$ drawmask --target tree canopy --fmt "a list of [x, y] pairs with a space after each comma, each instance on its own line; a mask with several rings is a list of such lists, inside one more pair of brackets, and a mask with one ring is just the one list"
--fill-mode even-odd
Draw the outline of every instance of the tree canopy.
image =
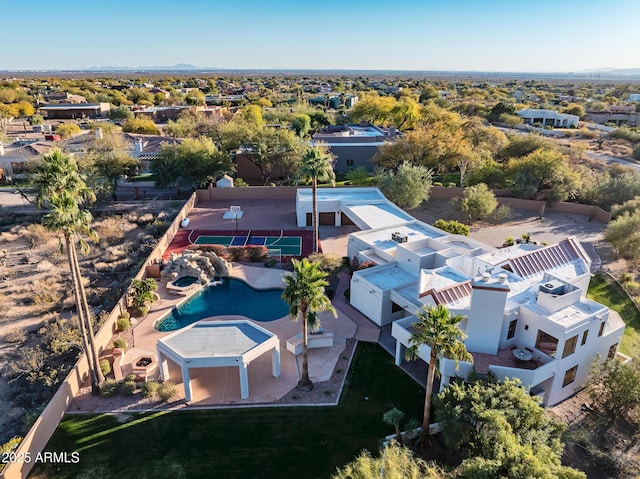
[[166, 146], [161, 149], [160, 158], [151, 164], [151, 170], [156, 176], [156, 183], [157, 187], [178, 186], [188, 186], [192, 188], [206, 188], [222, 175], [233, 172], [234, 168], [230, 156], [226, 153], [218, 150], [210, 138], [201, 137], [196, 139], [187, 138], [179, 145]]
[[550, 202], [564, 201], [575, 196], [580, 188], [580, 177], [570, 166], [566, 158], [560, 153], [554, 150], [539, 149], [520, 159], [512, 159], [507, 166], [507, 177], [511, 188], [519, 197]]
[[413, 165], [407, 162], [403, 162], [397, 169], [387, 169], [382, 171], [378, 177], [378, 182], [382, 190], [389, 199], [397, 205], [402, 208], [412, 209], [418, 206], [424, 201], [428, 200], [433, 176], [433, 171], [426, 167], [418, 165]]
[[475, 185], [465, 188], [463, 192], [463, 196], [458, 202], [458, 206], [463, 214], [468, 215], [469, 223], [482, 217], [490, 216], [497, 207], [498, 203], [493, 192], [484, 183], [480, 183]]
[[450, 383], [434, 400], [436, 418], [443, 426], [442, 438], [448, 446], [460, 451], [466, 456], [461, 465], [462, 477], [473, 478], [498, 478], [503, 477], [528, 479], [585, 478], [584, 473], [560, 464], [563, 447], [560, 438], [564, 426], [550, 417], [518, 382], [506, 379], [503, 384], [493, 380], [480, 380], [466, 383]]

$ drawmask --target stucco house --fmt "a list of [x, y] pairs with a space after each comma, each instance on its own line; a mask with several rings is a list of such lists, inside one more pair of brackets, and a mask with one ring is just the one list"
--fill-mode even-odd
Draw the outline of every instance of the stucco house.
[[524, 122], [530, 124], [539, 123], [545, 126], [549, 125], [553, 127], [563, 128], [572, 127], [574, 128], [578, 126], [579, 116], [561, 113], [554, 110], [538, 109], [531, 109], [527, 108], [519, 111], [517, 115], [522, 118]]
[[326, 145], [330, 151], [336, 158], [334, 169], [336, 173], [348, 172], [359, 167], [363, 167], [372, 172], [374, 167], [371, 160], [377, 152], [379, 147], [396, 140], [402, 133], [393, 127], [387, 128], [381, 128], [368, 123], [361, 124], [348, 124], [329, 127], [313, 135], [313, 143], [321, 142]]
[[[326, 188], [318, 197], [320, 211], [330, 208], [332, 204], [356, 205], [348, 215], [362, 230], [349, 235], [347, 255], [375, 266], [354, 272], [350, 286], [350, 303], [381, 328], [391, 324], [391, 334], [396, 342], [395, 360], [399, 365], [403, 360], [417, 312], [426, 306], [444, 305], [453, 313], [465, 316], [460, 326], [466, 333], [465, 345], [475, 360], [458, 364], [445, 358], [440, 361], [441, 387], [457, 376], [465, 379], [472, 370], [479, 375], [493, 374], [499, 378], [519, 378], [530, 392], [540, 396], [544, 405], [553, 405], [571, 396], [586, 383], [592, 361], [599, 355], [603, 360], [616, 354], [625, 326], [618, 313], [585, 297], [590, 279], [591, 259], [575, 237], [570, 237], [554, 245], [544, 246], [528, 243], [498, 249], [468, 237], [451, 234], [413, 219], [407, 219], [404, 213], [375, 200], [368, 209], [365, 201], [355, 202], [348, 191]], [[303, 193], [298, 202], [298, 222], [306, 215], [306, 197]], [[422, 345], [418, 353], [424, 361], [429, 362], [430, 349]]]

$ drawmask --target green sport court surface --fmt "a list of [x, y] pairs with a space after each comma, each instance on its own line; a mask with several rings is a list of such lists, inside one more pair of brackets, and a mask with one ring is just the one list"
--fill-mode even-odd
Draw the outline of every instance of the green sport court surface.
[[298, 236], [258, 236], [250, 235], [247, 239], [247, 236], [219, 236], [199, 235], [193, 244], [217, 244], [225, 246], [245, 246], [252, 245], [265, 246], [269, 250], [280, 250], [280, 254], [284, 256], [301, 256], [302, 248], [302, 238]]

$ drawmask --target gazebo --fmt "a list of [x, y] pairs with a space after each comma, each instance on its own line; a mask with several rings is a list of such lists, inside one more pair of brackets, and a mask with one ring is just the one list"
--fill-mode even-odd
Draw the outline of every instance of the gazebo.
[[272, 350], [272, 373], [274, 377], [280, 376], [280, 343], [278, 337], [269, 331], [247, 320], [220, 321], [202, 320], [158, 340], [157, 349], [161, 378], [169, 379], [168, 358], [181, 367], [186, 401], [192, 401], [191, 379], [189, 369], [194, 368], [206, 368], [235, 366], [239, 367], [241, 398], [246, 400], [249, 396], [248, 375], [248, 366], [250, 362], [268, 351]]

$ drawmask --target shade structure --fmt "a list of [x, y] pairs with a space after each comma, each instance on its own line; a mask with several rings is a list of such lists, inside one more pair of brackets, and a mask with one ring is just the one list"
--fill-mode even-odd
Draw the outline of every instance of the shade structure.
[[161, 375], [163, 380], [169, 377], [167, 360], [170, 359], [181, 367], [186, 401], [190, 402], [192, 397], [190, 369], [237, 366], [239, 370], [241, 394], [242, 399], [249, 398], [248, 373], [247, 369], [250, 362], [268, 351], [272, 351], [272, 375], [277, 378], [280, 374], [280, 342], [276, 335], [248, 320], [220, 321], [202, 320], [158, 340], [157, 349]]

